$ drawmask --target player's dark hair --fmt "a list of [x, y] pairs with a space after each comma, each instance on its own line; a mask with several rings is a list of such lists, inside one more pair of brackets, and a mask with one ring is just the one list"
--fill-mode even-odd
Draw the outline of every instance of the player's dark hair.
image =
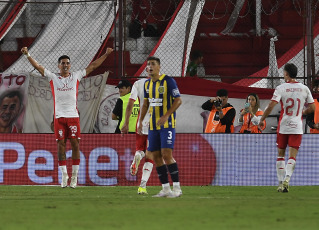
[[190, 57], [191, 61], [195, 61], [197, 59], [201, 57], [203, 57], [203, 56], [202, 52], [198, 50], [195, 50], [191, 52]]
[[151, 56], [147, 58], [147, 61], [153, 60], [158, 62], [159, 66], [160, 64], [160, 59], [156, 57], [152, 56]]
[[286, 71], [290, 77], [291, 78], [296, 78], [298, 70], [298, 68], [292, 63], [287, 63], [284, 67], [284, 71]]
[[69, 59], [70, 62], [70, 57], [66, 55], [63, 55], [59, 57], [58, 62], [59, 64], [61, 60], [64, 59]]
[[224, 96], [228, 96], [228, 91], [225, 89], [219, 89], [216, 94], [218, 94], [216, 95], [220, 97]]

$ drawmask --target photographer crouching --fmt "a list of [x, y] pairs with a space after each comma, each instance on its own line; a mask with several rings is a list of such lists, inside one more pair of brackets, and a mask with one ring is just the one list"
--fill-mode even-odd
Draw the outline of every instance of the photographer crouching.
[[235, 108], [231, 105], [228, 102], [228, 91], [225, 89], [221, 89], [217, 91], [217, 96], [212, 98], [204, 103], [201, 109], [210, 111], [210, 112], [206, 126], [205, 131], [205, 133], [234, 133], [234, 125], [233, 125], [236, 113]]

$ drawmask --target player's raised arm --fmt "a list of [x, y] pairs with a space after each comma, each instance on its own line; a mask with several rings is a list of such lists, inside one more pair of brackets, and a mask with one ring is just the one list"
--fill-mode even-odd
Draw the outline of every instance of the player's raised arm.
[[21, 50], [22, 54], [26, 55], [27, 58], [31, 65], [40, 72], [43, 77], [44, 75], [44, 67], [38, 64], [38, 62], [34, 59], [32, 58], [28, 51], [28, 48], [27, 47], [23, 47]]
[[113, 52], [113, 49], [108, 47], [106, 50], [106, 51], [101, 57], [89, 64], [87, 68], [86, 69], [86, 75], [88, 75], [102, 64], [108, 56], [109, 54]]

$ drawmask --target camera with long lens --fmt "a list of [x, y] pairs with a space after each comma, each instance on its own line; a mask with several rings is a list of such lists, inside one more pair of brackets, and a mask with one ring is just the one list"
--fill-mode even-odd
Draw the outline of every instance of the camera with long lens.
[[222, 101], [220, 99], [216, 99], [218, 100], [213, 101], [214, 106], [217, 107], [221, 107]]

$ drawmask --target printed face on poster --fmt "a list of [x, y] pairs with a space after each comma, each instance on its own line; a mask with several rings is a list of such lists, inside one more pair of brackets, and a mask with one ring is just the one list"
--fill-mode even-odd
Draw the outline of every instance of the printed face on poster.
[[16, 74], [6, 73], [0, 73], [0, 133], [17, 133], [22, 132], [23, 127], [23, 123], [27, 101], [27, 97], [28, 79], [27, 73]]

